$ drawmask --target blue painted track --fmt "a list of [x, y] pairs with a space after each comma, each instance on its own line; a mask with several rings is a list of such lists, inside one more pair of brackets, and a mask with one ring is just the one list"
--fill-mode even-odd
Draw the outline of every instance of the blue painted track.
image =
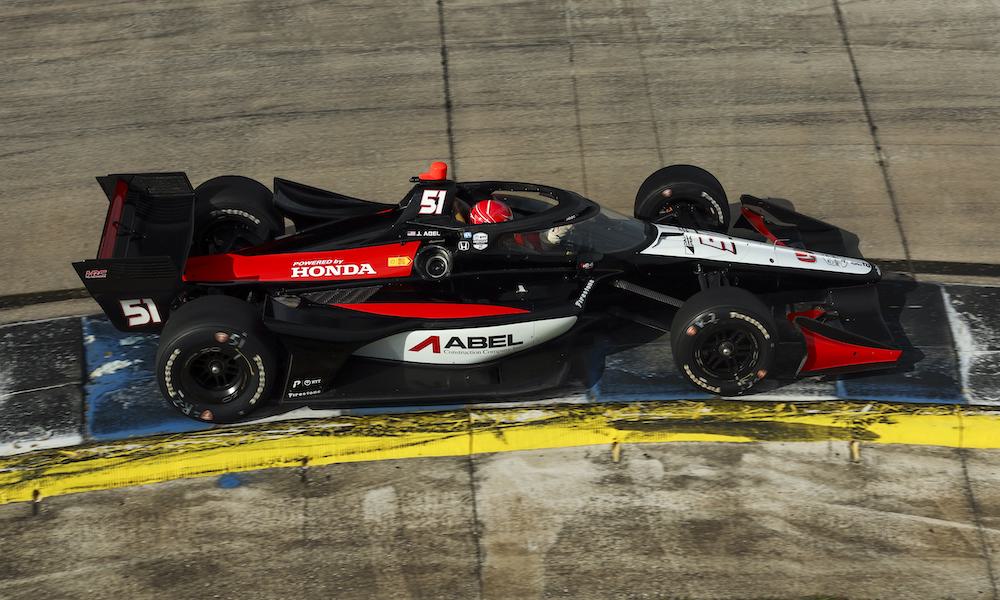
[[[862, 400], [900, 402], [965, 404], [978, 398], [982, 404], [982, 389], [971, 397], [962, 387], [969, 378], [963, 371], [957, 346], [968, 345], [968, 339], [956, 345], [955, 332], [970, 323], [983, 323], [983, 314], [963, 314], [962, 306], [950, 299], [977, 297], [983, 293], [996, 294], [993, 289], [962, 286], [921, 285], [908, 296], [900, 314], [900, 325], [923, 356], [915, 370], [837, 379], [808, 379], [748, 398], [752, 400]], [[117, 331], [102, 317], [89, 317], [82, 320], [87, 378], [83, 389], [86, 403], [84, 434], [88, 439], [108, 440], [162, 433], [196, 431], [210, 426], [181, 416], [163, 402], [151, 372], [157, 340], [154, 335], [128, 335]], [[693, 390], [673, 369], [668, 342], [663, 338], [649, 344], [608, 357], [606, 373], [599, 384], [571, 398], [553, 398], [552, 402], [615, 402], [647, 400], [696, 400], [711, 397]], [[341, 409], [342, 413], [360, 414], [455, 409], [464, 405], [424, 406], [415, 407], [385, 407]], [[987, 304], [978, 302], [975, 310], [982, 312]]]

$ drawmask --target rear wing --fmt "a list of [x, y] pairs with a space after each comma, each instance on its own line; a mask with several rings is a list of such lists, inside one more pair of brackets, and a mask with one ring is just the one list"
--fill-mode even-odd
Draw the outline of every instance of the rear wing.
[[117, 328], [124, 331], [158, 331], [169, 312], [171, 305], [182, 285], [182, 276], [190, 247], [193, 227], [194, 191], [185, 173], [145, 173], [108, 175], [97, 179], [108, 198], [109, 204], [96, 259], [72, 263], [87, 289]]

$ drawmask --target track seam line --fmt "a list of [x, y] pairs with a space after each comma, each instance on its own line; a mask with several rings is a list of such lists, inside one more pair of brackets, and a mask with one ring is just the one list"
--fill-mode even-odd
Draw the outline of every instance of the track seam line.
[[652, 131], [656, 148], [658, 163], [657, 168], [665, 166], [665, 162], [658, 123], [655, 114], [651, 88], [649, 80], [649, 73], [643, 52], [642, 42], [633, 10], [628, 0], [624, 0], [622, 6], [627, 12], [632, 31], [635, 41], [640, 71], [642, 75], [650, 121], [652, 126]]
[[467, 459], [472, 517], [472, 532], [475, 543], [476, 557], [476, 577], [478, 584], [478, 593], [477, 597], [481, 600], [484, 596], [483, 563], [483, 556], [476, 484], [475, 475], [475, 466], [473, 457], [474, 451], [474, 434], [473, 411], [467, 408], [468, 446]]
[[86, 382], [86, 378], [82, 381], [73, 381], [64, 383], [21, 390], [18, 390], [10, 392], [0, 393], [0, 399], [5, 399], [10, 397], [27, 393], [51, 390], [69, 386], [81, 386]]
[[1000, 600], [1000, 595], [993, 566], [989, 543], [980, 516], [980, 508], [972, 487], [967, 464], [967, 450], [959, 447], [958, 451], [964, 482], [964, 490], [966, 498], [972, 512], [973, 522], [977, 532], [981, 548], [980, 552], [986, 564], [986, 569], [991, 588], [993, 600]]
[[448, 51], [446, 37], [444, 7], [443, 0], [437, 0], [437, 5], [443, 85], [444, 97], [444, 106], [446, 113], [446, 126], [449, 162], [451, 170], [451, 179], [457, 180], [457, 164], [456, 160], [453, 121], [453, 105], [450, 86], [450, 77]]
[[909, 272], [915, 276], [912, 258], [906, 234], [902, 222], [896, 194], [891, 179], [888, 166], [888, 159], [883, 148], [865, 90], [863, 86], [857, 61], [854, 54], [847, 30], [846, 21], [840, 5], [840, 0], [832, 0], [835, 16], [849, 60], [876, 156], [901, 240]]
[[574, 109], [582, 181], [583, 195], [589, 197], [588, 181], [584, 148], [584, 144], [577, 78], [576, 73], [575, 48], [571, 19], [571, 0], [567, 0], [564, 4], [564, 12], [565, 28], [569, 53], [570, 75]]

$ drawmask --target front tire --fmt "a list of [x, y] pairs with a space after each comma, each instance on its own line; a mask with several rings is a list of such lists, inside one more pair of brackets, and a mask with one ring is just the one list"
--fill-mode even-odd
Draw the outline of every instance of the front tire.
[[244, 301], [227, 296], [213, 295], [192, 300], [173, 313], [162, 332], [156, 358], [156, 374], [161, 391], [168, 403], [185, 415], [205, 422], [226, 423], [243, 418], [269, 399], [277, 377], [278, 362], [272, 338], [264, 328], [254, 307]]
[[708, 171], [692, 165], [671, 165], [658, 170], [648, 177], [638, 189], [634, 206], [634, 214], [637, 219], [657, 224], [677, 226], [721, 233], [729, 233], [732, 217], [725, 192], [720, 182]]
[[671, 327], [671, 341], [676, 366], [683, 376], [695, 386], [721, 396], [735, 396], [747, 393], [767, 376], [774, 362], [777, 331], [770, 311], [757, 297], [743, 289], [726, 286], [702, 291], [691, 297], [676, 314]]

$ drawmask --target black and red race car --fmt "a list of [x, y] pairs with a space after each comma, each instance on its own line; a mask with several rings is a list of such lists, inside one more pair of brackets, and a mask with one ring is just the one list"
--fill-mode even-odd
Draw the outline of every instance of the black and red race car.
[[[281, 405], [408, 403], [449, 399], [492, 400], [591, 386], [601, 375], [606, 353], [669, 332], [675, 366], [695, 387], [721, 396], [751, 393], [762, 380], [895, 367], [901, 356], [883, 317], [877, 290], [879, 268], [862, 258], [854, 235], [799, 213], [786, 200], [743, 197], [732, 207], [716, 177], [697, 167], [676, 164], [653, 173], [638, 190], [633, 218], [615, 213], [578, 194], [543, 185], [502, 181], [458, 182], [449, 180], [445, 163], [434, 163], [398, 204], [371, 202], [277, 178], [272, 189], [245, 177], [221, 176], [193, 188], [184, 173], [120, 174], [97, 178], [110, 202], [97, 259], [73, 263], [84, 284], [119, 330], [161, 332], [155, 371], [165, 398], [184, 414], [204, 421], [231, 422], [276, 399]], [[471, 224], [468, 208], [484, 198], [502, 202], [514, 217], [502, 223]]]

